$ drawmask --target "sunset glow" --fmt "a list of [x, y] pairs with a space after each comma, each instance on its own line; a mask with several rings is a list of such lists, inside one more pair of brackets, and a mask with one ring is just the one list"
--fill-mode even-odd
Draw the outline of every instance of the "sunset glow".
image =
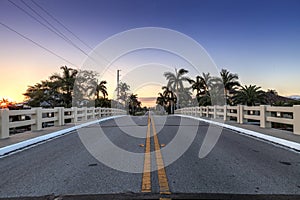
[[[17, 102], [25, 101], [23, 94], [29, 86], [37, 83], [60, 71], [60, 67], [66, 65], [73, 68], [89, 68], [82, 65], [90, 52], [109, 37], [132, 28], [147, 27], [159, 27], [168, 28], [185, 34], [203, 46], [217, 65], [219, 70], [223, 68], [238, 74], [242, 85], [255, 84], [261, 86], [263, 90], [274, 89], [282, 96], [300, 95], [299, 81], [300, 67], [299, 69], [300, 58], [298, 54], [300, 50], [299, 1], [213, 1], [181, 1], [175, 0], [171, 3], [167, 1], [131, 1], [130, 6], [119, 1], [92, 1], [88, 3], [81, 1], [70, 2], [62, 0], [46, 1], [36, 0], [37, 3], [69, 29], [73, 35], [52, 19], [50, 22], [76, 45], [74, 46], [33, 19], [8, 1], [0, 1], [0, 17], [2, 25], [0, 25], [0, 39], [1, 43], [0, 56], [1, 77], [0, 82], [0, 96], [9, 96]], [[145, 90], [139, 90], [139, 97], [155, 98], [160, 88], [154, 88]], [[108, 91], [114, 91], [116, 80], [116, 69], [111, 69], [111, 76], [105, 79], [108, 83]], [[114, 63], [125, 68], [136, 61], [130, 60]], [[149, 56], [147, 62], [154, 62], [161, 55], [157, 54]], [[29, 1], [28, 3], [42, 15], [46, 15]], [[19, 6], [23, 7], [22, 2], [16, 1]], [[187, 66], [177, 64], [178, 68]], [[115, 12], [109, 12], [112, 7]], [[171, 13], [165, 14], [167, 9]], [[65, 12], [70, 9], [73, 12]], [[142, 61], [146, 57], [140, 57]], [[102, 63], [97, 65], [103, 67]], [[113, 96], [111, 92], [108, 97]]]
[[0, 108], [7, 108], [11, 105], [14, 105], [15, 103], [15, 101], [8, 97], [1, 97], [0, 100]]

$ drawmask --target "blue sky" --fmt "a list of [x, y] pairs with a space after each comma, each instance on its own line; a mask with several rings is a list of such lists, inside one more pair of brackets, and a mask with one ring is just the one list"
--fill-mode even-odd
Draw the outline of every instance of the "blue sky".
[[[81, 39], [93, 48], [109, 37], [120, 32], [139, 27], [162, 27], [172, 29], [183, 33], [197, 41], [205, 48], [217, 65], [219, 69], [224, 68], [239, 74], [242, 84], [256, 84], [266, 89], [275, 89], [282, 95], [300, 94], [299, 82], [300, 66], [300, 1], [284, 0], [235, 1], [229, 0], [212, 0], [208, 1], [202, 0], [194, 1], [156, 0], [114, 0], [110, 1], [92, 0], [79, 1], [69, 0], [33, 0], [54, 16], [77, 35]], [[21, 93], [25, 91], [27, 86], [46, 78], [52, 73], [59, 71], [59, 67], [63, 65], [73, 66], [43, 50], [0, 25], [0, 64], [1, 70], [6, 76], [0, 80], [0, 96], [6, 96], [19, 100], [23, 98]], [[0, 5], [0, 21], [65, 58], [80, 67], [86, 56], [81, 52], [73, 47], [38, 23], [17, 8], [7, 0], [1, 0]], [[86, 52], [91, 51], [52, 20], [54, 24]], [[27, 7], [20, 0], [11, 0], [12, 2], [29, 11]], [[27, 0], [25, 2], [42, 13], [31, 1]]]

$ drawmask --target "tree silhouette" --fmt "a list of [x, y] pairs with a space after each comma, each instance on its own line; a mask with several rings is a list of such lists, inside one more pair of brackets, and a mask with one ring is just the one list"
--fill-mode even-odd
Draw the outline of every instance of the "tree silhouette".
[[254, 106], [265, 102], [265, 98], [264, 93], [261, 89], [262, 88], [255, 85], [248, 85], [250, 86], [244, 85], [246, 86], [242, 86], [240, 90], [239, 89], [233, 97], [233, 100], [235, 104], [240, 104], [250, 106]]
[[71, 107], [72, 105], [72, 97], [75, 79], [78, 72], [76, 69], [68, 68], [67, 66], [63, 66], [59, 69], [63, 70], [62, 74], [60, 74], [56, 73], [51, 76], [50, 75], [50, 80], [57, 83], [57, 85], [62, 95], [63, 102], [65, 107]]
[[168, 88], [170, 87], [164, 86], [161, 88], [163, 89], [163, 93], [162, 93], [164, 98], [166, 102], [165, 106], [166, 110], [168, 113], [169, 114], [174, 114], [175, 106], [175, 105], [177, 101], [177, 97], [175, 93], [170, 89]]
[[62, 94], [59, 91], [59, 87], [57, 82], [45, 81], [41, 81], [41, 83], [37, 83], [33, 86], [28, 86], [28, 87], [25, 93], [23, 93], [23, 94], [28, 101], [28, 105], [32, 107], [39, 107], [44, 105], [48, 105], [46, 106], [49, 107], [63, 106]]
[[168, 81], [167, 86], [170, 90], [174, 91], [177, 97], [177, 108], [179, 108], [179, 103], [181, 96], [182, 91], [185, 90], [184, 86], [184, 82], [188, 82], [190, 80], [189, 77], [185, 76], [188, 72], [188, 70], [182, 68], [178, 70], [176, 69], [175, 68], [175, 73], [169, 72], [165, 72], [164, 75]]
[[104, 100], [108, 94], [107, 89], [107, 87], [105, 86], [107, 83], [107, 81], [100, 81], [99, 85], [98, 83], [96, 87], [96, 93], [95, 91], [96, 96], [96, 100], [97, 98], [98, 100], [100, 95], [98, 94], [102, 93]]
[[234, 89], [235, 90], [237, 86], [240, 86], [240, 83], [238, 81], [239, 78], [237, 74], [230, 73], [228, 70], [224, 69], [222, 69], [220, 73], [223, 85], [224, 85], [224, 93], [225, 97], [229, 104], [230, 102], [231, 104], [231, 100], [229, 99], [229, 95], [234, 93]]
[[141, 102], [139, 101], [138, 100], [137, 94], [131, 94], [129, 97], [129, 104], [128, 102], [129, 106], [128, 104], [129, 108], [129, 114], [131, 115], [135, 115], [137, 111], [141, 109]]
[[127, 83], [121, 82], [120, 82], [116, 90], [120, 89], [119, 90], [120, 93], [119, 94], [118, 100], [120, 99], [122, 102], [123, 100], [124, 106], [126, 106], [126, 102], [128, 98], [128, 92], [130, 91], [130, 87]]

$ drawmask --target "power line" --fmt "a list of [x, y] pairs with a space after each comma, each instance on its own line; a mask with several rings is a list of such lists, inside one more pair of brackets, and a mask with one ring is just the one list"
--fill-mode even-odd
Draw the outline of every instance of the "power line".
[[43, 46], [37, 42], [36, 42], [28, 37], [24, 35], [7, 25], [0, 21], [0, 24], [11, 31], [17, 34], [23, 38], [33, 43], [39, 47], [54, 55], [59, 58], [72, 65], [72, 66], [79, 67], [77, 66], [73, 63], [63, 57], [59, 55], [53, 51]]
[[55, 27], [46, 19], [36, 11], [29, 5], [22, 0], [21, 1], [22, 3], [33, 12], [47, 23], [52, 29], [53, 31], [53, 28], [55, 32], [56, 30], [56, 34], [60, 34], [62, 36], [60, 37], [64, 37], [67, 41], [68, 39], [68, 42], [71, 42], [68, 38]]
[[[52, 29], [44, 23], [42, 22], [34, 16], [32, 15], [23, 8], [16, 4], [10, 0], [8, 0], [9, 2], [22, 11], [26, 14], [28, 15], [35, 20], [52, 32], [57, 35], [65, 41], [70, 44], [81, 52], [85, 55], [87, 56], [97, 64], [98, 63], [95, 59], [90, 56], [83, 50], [75, 44], [62, 33], [55, 28], [60, 34], [59, 34], [54, 30]], [[34, 9], [28, 5], [22, 0], [21, 0], [24, 4], [38, 15], [39, 16], [46, 21], [47, 21], [48, 24], [51, 24], [44, 18], [40, 16], [42, 15], [37, 14], [36, 11], [34, 11]], [[52, 24], [51, 26], [53, 27]]]
[[31, 0], [33, 3], [43, 11], [55, 21], [59, 24], [66, 30], [70, 33], [76, 38], [83, 44], [91, 50], [93, 50], [93, 48], [87, 44], [87, 43], [82, 40], [73, 32], [68, 28], [65, 25], [52, 15], [45, 9], [33, 0]]
[[[52, 25], [48, 20], [43, 17], [36, 11], [22, 0], [21, 0], [23, 4], [27, 7], [46, 22], [46, 23], [50, 25], [48, 26], [40, 20], [38, 19], [23, 8], [17, 4], [10, 0], [8, 0], [10, 3], [23, 12], [32, 18], [36, 21], [41, 25], [45, 27], [50, 31], [58, 36], [71, 45], [77, 49], [92, 60], [97, 64], [98, 64], [98, 61], [96, 60], [79, 47], [71, 40], [65, 35]], [[111, 63], [106, 58], [102, 56], [97, 54], [99, 56], [103, 58], [106, 62]], [[112, 74], [115, 74], [109, 69], [105, 69], [105, 71], [107, 71]], [[52, 16], [51, 14], [44, 9], [43, 10], [43, 11]], [[79, 40], [83, 42], [78, 36], [75, 37], [79, 39]], [[68, 28], [65, 26], [59, 22], [63, 27]], [[34, 5], [38, 5], [37, 3], [33, 1], [36, 4]], [[89, 45], [88, 47], [92, 49]], [[38, 6], [39, 8], [42, 6]], [[52, 28], [48, 27], [51, 26]], [[69, 29], [68, 31], [70, 31]], [[87, 45], [86, 43], [85, 45]], [[56, 19], [55, 20], [56, 22]]]
[[[60, 21], [56, 18], [49, 12], [44, 8], [36, 2], [33, 0], [30, 1], [32, 2], [39, 8], [44, 12], [51, 18], [59, 24], [66, 30], [70, 33], [82, 43], [91, 50], [92, 50], [94, 49], [81, 39], [72, 31]], [[107, 62], [109, 63], [111, 62], [104, 57], [105, 56], [99, 55], [99, 54], [95, 52], [96, 54]], [[105, 69], [105, 71], [107, 71], [112, 74], [114, 74], [114, 72], [113, 72], [109, 69]], [[93, 58], [88, 55], [88, 57], [89, 57], [93, 59]], [[118, 66], [112, 65], [116, 67]], [[96, 63], [94, 59], [95, 64]]]
[[[57, 35], [68, 43], [75, 47], [76, 48], [84, 54], [88, 56], [88, 54], [79, 47], [76, 45], [70, 40], [65, 38], [65, 37], [61, 32], [61, 35], [59, 34], [44, 23], [42, 22], [34, 16], [32, 15], [23, 8], [16, 4], [10, 0], [8, 0], [9, 2], [19, 9], [32, 18], [43, 26], [45, 27], [52, 32]], [[23, 3], [29, 7], [24, 1], [22, 1]]]

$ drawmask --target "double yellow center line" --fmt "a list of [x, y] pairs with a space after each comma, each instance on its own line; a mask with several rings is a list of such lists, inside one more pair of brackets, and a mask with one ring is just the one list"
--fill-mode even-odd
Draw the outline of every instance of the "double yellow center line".
[[148, 123], [147, 127], [146, 142], [145, 149], [144, 166], [143, 172], [142, 187], [142, 192], [151, 192], [151, 154], [150, 147], [151, 143], [150, 140], [151, 136], [150, 125], [150, 117], [148, 117]]
[[144, 169], [142, 181], [142, 192], [151, 192], [151, 153], [150, 149], [151, 143], [151, 123], [152, 125], [152, 130], [153, 134], [154, 146], [156, 160], [156, 164], [158, 172], [158, 177], [160, 192], [160, 194], [171, 194], [169, 188], [168, 182], [164, 165], [163, 158], [161, 153], [159, 141], [157, 135], [155, 124], [153, 118], [149, 112], [148, 121], [146, 139], [145, 152], [144, 165]]

